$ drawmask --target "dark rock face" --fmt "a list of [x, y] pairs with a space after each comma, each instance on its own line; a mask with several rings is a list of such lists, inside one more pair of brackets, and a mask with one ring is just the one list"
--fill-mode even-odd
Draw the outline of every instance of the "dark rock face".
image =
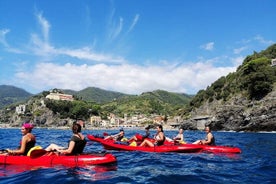
[[257, 101], [250, 101], [244, 98], [239, 98], [235, 97], [229, 101], [223, 103], [221, 102], [214, 102], [206, 104], [199, 109], [194, 110], [194, 116], [199, 116], [203, 114], [210, 116], [210, 119], [206, 123], [214, 130], [222, 130], [231, 131], [229, 130], [238, 131], [248, 131], [252, 132], [263, 131], [276, 131], [276, 92], [275, 90], [267, 96], [261, 100]]

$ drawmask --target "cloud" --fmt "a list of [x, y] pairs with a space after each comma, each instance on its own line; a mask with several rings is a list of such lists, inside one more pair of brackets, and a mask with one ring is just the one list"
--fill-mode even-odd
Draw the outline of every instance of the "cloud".
[[240, 53], [248, 48], [247, 46], [242, 46], [244, 47], [237, 48], [233, 50], [234, 54], [240, 54]]
[[262, 36], [258, 35], [254, 37], [254, 41], [255, 40], [263, 44], [270, 45], [274, 43], [272, 40], [265, 40]]
[[175, 92], [182, 92], [194, 94], [199, 90], [205, 88], [220, 77], [229, 73], [235, 71], [236, 67], [215, 67], [209, 63], [199, 62], [182, 65], [157, 65], [143, 66], [126, 64], [118, 65], [108, 65], [104, 64], [88, 65], [79, 65], [68, 63], [64, 65], [52, 63], [39, 63], [35, 65], [35, 68], [30, 71], [21, 71], [16, 74], [16, 81], [20, 81], [24, 82], [24, 85], [29, 85], [31, 89], [42, 90], [48, 90], [54, 88], [80, 90], [89, 87], [98, 87], [103, 89], [116, 91], [131, 94], [137, 94], [148, 91], [159, 89]]
[[123, 19], [121, 16], [119, 19], [119, 23], [114, 25], [114, 26], [110, 35], [110, 39], [112, 40], [116, 39], [121, 32], [122, 31], [123, 23]]
[[205, 50], [212, 51], [214, 48], [214, 42], [211, 42], [204, 44], [200, 46], [200, 48]]
[[6, 40], [6, 35], [11, 31], [8, 29], [3, 29], [1, 30], [0, 31], [0, 43], [4, 46], [5, 50], [12, 53], [15, 53], [20, 54], [24, 52], [19, 49], [14, 48], [10, 46]]
[[124, 58], [122, 57], [115, 57], [111, 55], [106, 54], [102, 54], [91, 51], [92, 50], [88, 47], [82, 47], [84, 48], [76, 49], [68, 49], [66, 48], [56, 49], [55, 52], [56, 53], [60, 55], [64, 55], [80, 59], [83, 59], [93, 61], [111, 63], [122, 63], [126, 62]]
[[138, 21], [140, 16], [139, 14], [136, 14], [133, 20], [131, 25], [128, 30], [127, 33], [131, 32], [134, 28]]
[[10, 31], [9, 29], [4, 29], [0, 30], [0, 43], [3, 44], [4, 47], [9, 47], [8, 43], [6, 42], [6, 38], [5, 38], [7, 33], [11, 32]]
[[[42, 33], [42, 37], [35, 33], [31, 34], [31, 45], [29, 45], [29, 49], [31, 50], [33, 54], [44, 57], [44, 60], [50, 60], [54, 57], [56, 57], [60, 55], [63, 55], [81, 60], [91, 61], [96, 62], [117, 63], [121, 63], [126, 62], [124, 58], [120, 57], [113, 56], [110, 54], [99, 53], [92, 50], [90, 47], [86, 46], [79, 48], [73, 49], [64, 47], [62, 48], [57, 48], [50, 44], [49, 41], [49, 37], [50, 27], [51, 27], [48, 21], [43, 17], [42, 13], [41, 13], [36, 14], [36, 15], [38, 22], [41, 27]], [[116, 34], [119, 34], [121, 30], [121, 26], [120, 25], [115, 33], [114, 37], [116, 37]]]
[[44, 38], [44, 42], [48, 43], [46, 42], [48, 42], [49, 32], [50, 27], [51, 27], [49, 23], [42, 15], [42, 13], [38, 13], [37, 15], [36, 13], [36, 16], [40, 25], [41, 25], [43, 37]]

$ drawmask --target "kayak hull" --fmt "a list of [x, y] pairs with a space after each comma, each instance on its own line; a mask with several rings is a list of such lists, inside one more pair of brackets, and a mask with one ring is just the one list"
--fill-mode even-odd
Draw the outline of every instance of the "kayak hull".
[[42, 166], [52, 166], [59, 165], [76, 167], [78, 166], [93, 165], [108, 164], [116, 162], [116, 157], [109, 153], [99, 155], [95, 154], [79, 155], [74, 156], [56, 155], [49, 155], [51, 156], [45, 155], [35, 158], [34, 158], [27, 156], [18, 156], [4, 155], [0, 155], [0, 164], [9, 165], [21, 165]]
[[89, 140], [101, 143], [104, 147], [105, 149], [114, 150], [134, 151], [151, 152], [175, 152], [188, 153], [192, 153], [201, 151], [202, 147], [199, 145], [183, 144], [185, 145], [166, 145], [150, 147], [130, 146], [123, 143], [122, 144], [118, 143], [117, 143], [113, 140], [105, 140], [102, 138], [98, 138], [92, 135], [87, 135], [87, 136]]
[[[238, 154], [242, 152], [240, 148], [236, 147], [226, 146], [210, 145], [202, 145], [194, 144], [190, 144], [192, 147], [192, 145], [197, 146], [201, 146], [201, 152], [208, 153], [221, 153]], [[172, 142], [166, 141], [165, 144], [171, 145], [169, 144], [174, 144], [174, 142]], [[188, 145], [186, 144], [181, 144], [184, 145]]]
[[190, 153], [194, 152], [215, 153], [235, 154], [239, 154], [242, 152], [240, 148], [236, 147], [226, 146], [207, 145], [187, 144], [180, 144], [176, 145], [172, 142], [166, 141], [164, 146], [156, 146], [152, 148], [150, 147], [142, 147], [136, 146], [138, 147], [125, 145], [116, 144], [115, 141], [111, 140], [104, 140], [103, 138], [99, 138], [92, 135], [87, 135], [87, 136], [89, 140], [101, 143], [106, 149], [116, 150], [137, 151], [158, 152], [190, 152]]
[[202, 145], [202, 152], [213, 153], [223, 153], [236, 154], [240, 154], [242, 152], [240, 148], [228, 146], [216, 146], [206, 145]]

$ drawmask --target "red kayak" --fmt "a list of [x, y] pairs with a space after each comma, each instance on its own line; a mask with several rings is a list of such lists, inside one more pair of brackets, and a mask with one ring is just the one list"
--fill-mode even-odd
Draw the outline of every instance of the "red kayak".
[[3, 155], [5, 154], [0, 155], [0, 164], [10, 165], [14, 164], [19, 165], [43, 166], [54, 166], [58, 165], [74, 167], [80, 166], [91, 165], [107, 164], [116, 162], [117, 161], [116, 157], [109, 153], [100, 153], [98, 154], [87, 154], [72, 156], [61, 155], [51, 154], [50, 155], [44, 154], [40, 156], [21, 156]]
[[[201, 146], [202, 149], [201, 152], [212, 153], [224, 153], [237, 154], [241, 153], [241, 149], [237, 147], [226, 146], [210, 145], [196, 145], [197, 146]], [[165, 144], [170, 145], [170, 144], [174, 144], [174, 142], [166, 141], [165, 140]], [[188, 144], [190, 145], [194, 145], [196, 144]], [[186, 144], [180, 144], [183, 145], [188, 145]]]
[[202, 152], [215, 153], [224, 153], [237, 154], [241, 153], [241, 149], [236, 147], [226, 146], [216, 146], [206, 145], [202, 145]]
[[153, 152], [175, 152], [190, 153], [199, 152], [202, 150], [202, 146], [200, 145], [185, 144], [181, 145], [166, 145], [150, 147], [131, 146], [126, 143], [126, 144], [123, 142], [117, 142], [113, 140], [106, 140], [102, 138], [97, 137], [88, 134], [87, 136], [89, 140], [101, 143], [106, 149], [116, 150], [133, 151]]

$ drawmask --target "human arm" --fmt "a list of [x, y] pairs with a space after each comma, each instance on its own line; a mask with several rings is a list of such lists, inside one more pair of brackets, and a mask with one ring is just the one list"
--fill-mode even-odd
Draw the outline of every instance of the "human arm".
[[210, 144], [212, 140], [213, 135], [210, 133], [208, 133], [206, 137], [206, 140], [202, 140], [202, 142], [201, 140], [202, 144]]
[[69, 145], [67, 149], [58, 149], [57, 151], [63, 154], [71, 154], [73, 150], [75, 145], [75, 141], [72, 141], [72, 139], [69, 143]]
[[30, 139], [26, 136], [23, 136], [21, 143], [20, 149], [13, 150], [7, 149], [8, 153], [14, 155], [19, 155], [24, 153], [26, 148], [26, 145], [29, 140]]

